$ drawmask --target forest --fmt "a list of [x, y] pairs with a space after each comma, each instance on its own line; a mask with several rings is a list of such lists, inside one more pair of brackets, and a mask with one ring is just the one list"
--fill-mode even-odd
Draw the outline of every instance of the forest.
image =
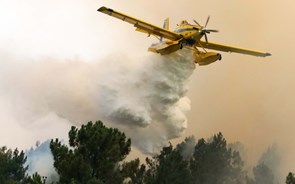
[[[182, 142], [174, 146], [170, 143], [159, 152], [151, 157], [146, 157], [144, 164], [139, 158], [128, 161], [125, 160], [131, 150], [131, 140], [122, 132], [115, 128], [106, 127], [101, 121], [94, 122], [89, 122], [79, 127], [72, 126], [68, 133], [68, 143], [64, 143], [58, 139], [51, 139], [49, 145], [53, 160], [53, 166], [57, 174], [55, 177], [49, 176], [41, 176], [38, 171], [32, 174], [28, 174], [29, 165], [27, 163], [27, 151], [15, 149], [10, 149], [4, 146], [0, 150], [0, 183], [5, 184], [106, 184], [184, 184], [278, 184], [276, 176], [273, 169], [268, 163], [261, 161], [254, 167], [251, 172], [244, 169], [244, 161], [241, 155], [238, 144], [232, 144], [228, 143], [221, 132], [218, 133], [207, 139], [203, 138], [196, 140], [193, 136], [185, 138]], [[295, 184], [295, 176], [293, 172], [286, 173], [285, 184]]]

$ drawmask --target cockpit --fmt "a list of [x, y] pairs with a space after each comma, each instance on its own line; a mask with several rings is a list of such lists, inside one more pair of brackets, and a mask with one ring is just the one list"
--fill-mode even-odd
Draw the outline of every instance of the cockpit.
[[189, 25], [189, 24], [186, 20], [182, 20], [180, 23], [180, 25]]

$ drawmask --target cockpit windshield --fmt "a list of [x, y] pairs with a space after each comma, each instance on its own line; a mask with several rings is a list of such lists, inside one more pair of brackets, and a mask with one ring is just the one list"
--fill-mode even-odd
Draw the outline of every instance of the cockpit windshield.
[[186, 20], [182, 20], [180, 23], [180, 25], [189, 25], [189, 24]]

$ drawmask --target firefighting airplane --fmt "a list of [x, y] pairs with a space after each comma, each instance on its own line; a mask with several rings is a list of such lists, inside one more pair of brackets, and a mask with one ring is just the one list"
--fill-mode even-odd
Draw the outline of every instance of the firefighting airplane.
[[[208, 42], [207, 34], [209, 34], [212, 32], [218, 32], [218, 30], [206, 29], [206, 27], [209, 21], [210, 17], [208, 17], [205, 26], [201, 26], [195, 19], [194, 21], [195, 25], [190, 24], [185, 20], [181, 21], [175, 31], [169, 31], [169, 18], [165, 19], [163, 28], [162, 28], [132, 17], [103, 6], [98, 9], [98, 11], [132, 24], [136, 27], [136, 31], [142, 32], [148, 34], [148, 36], [152, 35], [158, 38], [161, 42], [151, 45], [148, 50], [162, 55], [166, 55], [176, 51], [183, 48], [186, 48], [194, 50], [195, 59], [195, 63], [202, 65], [207, 65], [221, 59], [221, 54], [214, 52], [208, 52], [204, 49], [211, 49], [226, 52], [233, 52], [250, 55], [262, 57], [270, 56], [270, 53], [263, 52], [240, 48], [216, 43]], [[205, 41], [201, 40], [202, 37], [204, 37]]]

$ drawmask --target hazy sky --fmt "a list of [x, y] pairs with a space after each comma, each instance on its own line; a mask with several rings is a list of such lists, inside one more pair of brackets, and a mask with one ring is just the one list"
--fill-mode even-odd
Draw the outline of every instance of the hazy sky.
[[[260, 58], [244, 55], [223, 53], [223, 61], [206, 66], [196, 68], [190, 80], [188, 96], [191, 100], [192, 109], [188, 114], [188, 128], [182, 137], [176, 141], [183, 140], [184, 136], [208, 137], [221, 131], [229, 141], [240, 141], [246, 145], [249, 157], [254, 163], [261, 153], [274, 142], [278, 143], [286, 154], [283, 160], [286, 170], [295, 170], [295, 145], [294, 141], [295, 117], [295, 89], [294, 78], [295, 56], [294, 52], [295, 36], [295, 26], [294, 1], [288, 0], [277, 1], [273, 0], [248, 1], [244, 0], [212, 0], [202, 1], [188, 0], [173, 2], [167, 0], [159, 1], [130, 0], [126, 1], [115, 0], [87, 1], [30, 0], [26, 1], [14, 0], [0, 0], [0, 57], [1, 67], [0, 82], [4, 82], [0, 87], [0, 96], [1, 144], [18, 146], [22, 144], [31, 145], [36, 138], [55, 136], [62, 136], [63, 132], [55, 131], [56, 127], [52, 125], [52, 131], [45, 136], [39, 128], [43, 126], [31, 124], [30, 128], [35, 131], [22, 131], [24, 126], [17, 124], [8, 124], [7, 122], [19, 120], [11, 110], [17, 111], [6, 90], [7, 86], [14, 85], [14, 75], [10, 75], [11, 67], [15, 73], [24, 69], [17, 66], [25, 60], [29, 60], [39, 64], [46, 59], [55, 59], [63, 63], [69, 60], [82, 60], [88, 63], [93, 63], [113, 53], [123, 53], [128, 57], [139, 56], [146, 52], [148, 46], [157, 40], [140, 33], [135, 32], [133, 26], [100, 13], [95, 10], [104, 5], [160, 26], [166, 17], [170, 17], [170, 28], [173, 29], [177, 23], [184, 19], [191, 21], [195, 19], [203, 25], [208, 15], [212, 17], [207, 27], [220, 30], [217, 34], [213, 33], [209, 35], [209, 41], [217, 42], [270, 52], [273, 56], [265, 58]], [[22, 136], [31, 138], [25, 139], [14, 136], [13, 130], [19, 130]], [[43, 123], [58, 117], [50, 114], [43, 118]], [[78, 68], [82, 77], [86, 72]], [[71, 73], [67, 73], [67, 80], [71, 80]], [[13, 103], [20, 103], [22, 95], [20, 97]], [[27, 80], [33, 79], [35, 75], [29, 75]], [[14, 92], [19, 88], [14, 88], [10, 92]], [[36, 92], [28, 96], [41, 94]], [[69, 127], [66, 122], [62, 127]], [[7, 80], [7, 76], [11, 76], [11, 80]], [[4, 66], [9, 66], [9, 72]], [[6, 62], [11, 61], [12, 65]]]

